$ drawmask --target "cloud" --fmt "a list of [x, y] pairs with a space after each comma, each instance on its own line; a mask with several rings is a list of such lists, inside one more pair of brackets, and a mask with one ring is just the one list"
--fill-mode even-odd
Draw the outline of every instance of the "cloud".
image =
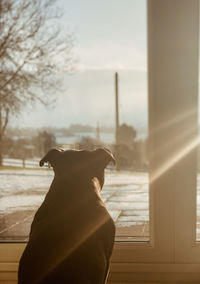
[[111, 71], [115, 72], [120, 71], [147, 71], [147, 68], [143, 67], [134, 67], [128, 66], [124, 64], [120, 63], [109, 63], [111, 64], [99, 65], [101, 64], [94, 66], [95, 65], [91, 66], [86, 64], [77, 64], [76, 66], [76, 70], [80, 72], [85, 71]]
[[76, 66], [76, 69], [80, 71], [91, 70], [112, 70], [116, 71], [123, 70], [130, 70], [128, 71], [140, 70], [144, 71], [147, 70], [147, 62], [146, 49], [140, 50], [135, 47], [131, 45], [124, 45], [126, 44], [116, 45], [113, 43], [99, 42], [90, 47], [86, 46], [81, 48], [76, 48], [76, 53], [79, 59], [79, 61]]
[[[47, 109], [43, 106], [37, 106], [35, 110], [23, 113], [22, 117], [19, 124], [25, 126], [49, 126], [66, 127], [73, 123], [89, 124], [95, 126], [97, 121], [102, 126], [115, 126], [115, 99], [114, 76], [114, 70], [95, 70], [93, 69], [80, 72], [72, 76], [65, 75], [66, 79], [66, 90], [63, 94], [58, 94], [58, 100], [53, 109]], [[120, 123], [125, 122], [135, 127], [147, 125], [147, 72], [142, 70], [133, 71], [121, 70], [119, 73], [119, 95]]]

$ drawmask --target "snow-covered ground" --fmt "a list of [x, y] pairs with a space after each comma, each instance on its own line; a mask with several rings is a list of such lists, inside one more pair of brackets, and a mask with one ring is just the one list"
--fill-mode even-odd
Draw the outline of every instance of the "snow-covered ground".
[[[26, 170], [21, 169], [17, 170], [4, 170], [0, 171], [0, 239], [5, 240], [10, 239], [26, 240], [29, 232], [31, 222], [35, 212], [42, 202], [53, 179], [53, 171], [41, 169], [36, 170]], [[105, 183], [101, 194], [102, 198], [105, 203], [110, 214], [114, 220], [117, 226], [117, 234], [121, 236], [126, 235], [134, 234], [136, 236], [148, 236], [149, 207], [148, 198], [148, 173], [133, 173], [123, 172], [117, 173], [106, 171], [105, 178]], [[133, 227], [137, 230], [133, 233]], [[131, 228], [131, 232], [127, 231], [127, 229]]]
[[[23, 236], [27, 236], [33, 215], [42, 202], [48, 190], [54, 175], [52, 170], [38, 169], [32, 170], [27, 170], [23, 169], [15, 170], [0, 170], [0, 239], [12, 238], [12, 235], [17, 231], [23, 231]], [[149, 219], [149, 198], [148, 173], [141, 173], [121, 172], [119, 173], [107, 171], [105, 175], [105, 183], [101, 195], [107, 207], [117, 226], [117, 232], [120, 236], [129, 235], [148, 237], [149, 233], [148, 229]], [[197, 185], [197, 215], [200, 217], [200, 177], [198, 174]], [[198, 217], [197, 228], [197, 235], [200, 240], [200, 219]], [[25, 224], [29, 219], [29, 225]]]
[[53, 178], [53, 172], [49, 170], [45, 171], [46, 170], [24, 170], [21, 169], [17, 170], [1, 170], [0, 173], [0, 196], [10, 195], [14, 195], [18, 192], [21, 191], [19, 192], [25, 191], [23, 192], [28, 194], [29, 190], [34, 190], [40, 188], [47, 188], [50, 184]]
[[[0, 198], [0, 213], [12, 212], [12, 211], [25, 209], [25, 207], [30, 209], [37, 208], [42, 201], [52, 181], [54, 176], [53, 171], [49, 170], [24, 170], [4, 170], [0, 171]], [[140, 174], [122, 173], [118, 174], [110, 172], [106, 172], [104, 189], [102, 192], [102, 197], [105, 199], [109, 192], [117, 191], [119, 194], [121, 190], [126, 189], [126, 192], [131, 188], [132, 189], [141, 185], [147, 184], [148, 180], [148, 174]], [[126, 193], [126, 200], [128, 198]]]
[[[0, 170], [0, 197], [9, 194], [14, 194], [20, 191], [24, 191], [24, 193], [29, 192], [29, 190], [34, 190], [40, 188], [44, 188], [48, 189], [53, 179], [54, 174], [52, 170], [26, 170], [21, 169], [17, 170]], [[143, 184], [148, 182], [148, 175], [143, 173], [123, 173], [106, 172], [105, 178], [105, 182], [104, 186], [120, 186], [133, 184], [137, 183], [138, 184]]]

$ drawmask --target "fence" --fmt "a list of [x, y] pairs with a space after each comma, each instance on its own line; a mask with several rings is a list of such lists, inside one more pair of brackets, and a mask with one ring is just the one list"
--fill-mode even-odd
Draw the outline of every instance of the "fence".
[[21, 167], [26, 168], [38, 168], [39, 166], [39, 159], [28, 160], [16, 159], [7, 158], [3, 158], [3, 166]]

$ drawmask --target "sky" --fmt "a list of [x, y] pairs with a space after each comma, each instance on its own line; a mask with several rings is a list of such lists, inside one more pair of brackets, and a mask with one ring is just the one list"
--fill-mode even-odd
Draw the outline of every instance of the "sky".
[[43, 126], [66, 127], [74, 123], [96, 125], [97, 121], [100, 126], [115, 126], [115, 104], [114, 73], [118, 71], [119, 77], [119, 111], [120, 123], [126, 123], [136, 127], [142, 127], [147, 125], [147, 67], [146, 12], [146, 0], [59, 0], [59, 4], [62, 6], [63, 16], [61, 20], [62, 32], [73, 31], [75, 38], [73, 53], [77, 59], [76, 67], [74, 75], [64, 74], [64, 92], [57, 94], [57, 101], [55, 105], [49, 108], [38, 105], [34, 108], [30, 108], [24, 111], [20, 117], [15, 120], [15, 125], [22, 127], [39, 127]]

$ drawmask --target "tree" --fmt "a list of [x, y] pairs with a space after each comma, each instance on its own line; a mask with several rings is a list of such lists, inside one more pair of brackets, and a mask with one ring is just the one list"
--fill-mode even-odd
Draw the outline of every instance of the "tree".
[[129, 144], [133, 142], [133, 141], [136, 137], [137, 133], [135, 129], [131, 126], [128, 125], [124, 123], [125, 124], [123, 124], [119, 126], [118, 137], [119, 144], [126, 143], [124, 144]]
[[50, 149], [56, 146], [56, 139], [53, 133], [50, 133], [46, 131], [43, 131], [38, 134], [39, 143], [40, 143], [39, 149], [41, 150], [41, 154], [40, 154], [41, 156], [46, 154]]
[[133, 163], [133, 159], [135, 160], [136, 155], [135, 144], [135, 140], [137, 133], [135, 129], [133, 127], [128, 125], [124, 123], [125, 124], [120, 125], [118, 131], [118, 144], [115, 144], [113, 148], [114, 153], [117, 161], [117, 168], [118, 170], [124, 168], [124, 169], [131, 168]]
[[103, 146], [101, 142], [97, 140], [87, 136], [86, 137], [82, 137], [81, 141], [79, 143], [79, 149], [93, 150], [99, 147], [102, 147]]
[[73, 46], [73, 33], [67, 33], [61, 32], [61, 28], [58, 23], [61, 15], [56, 4], [56, 0], [1, 0], [0, 3], [0, 165], [2, 162], [2, 156], [1, 147], [6, 128], [11, 116], [19, 113], [26, 106], [38, 102], [45, 104], [49, 104], [55, 99], [56, 91], [60, 90], [62, 83], [62, 71], [68, 72], [72, 70], [74, 60], [72, 52]]

